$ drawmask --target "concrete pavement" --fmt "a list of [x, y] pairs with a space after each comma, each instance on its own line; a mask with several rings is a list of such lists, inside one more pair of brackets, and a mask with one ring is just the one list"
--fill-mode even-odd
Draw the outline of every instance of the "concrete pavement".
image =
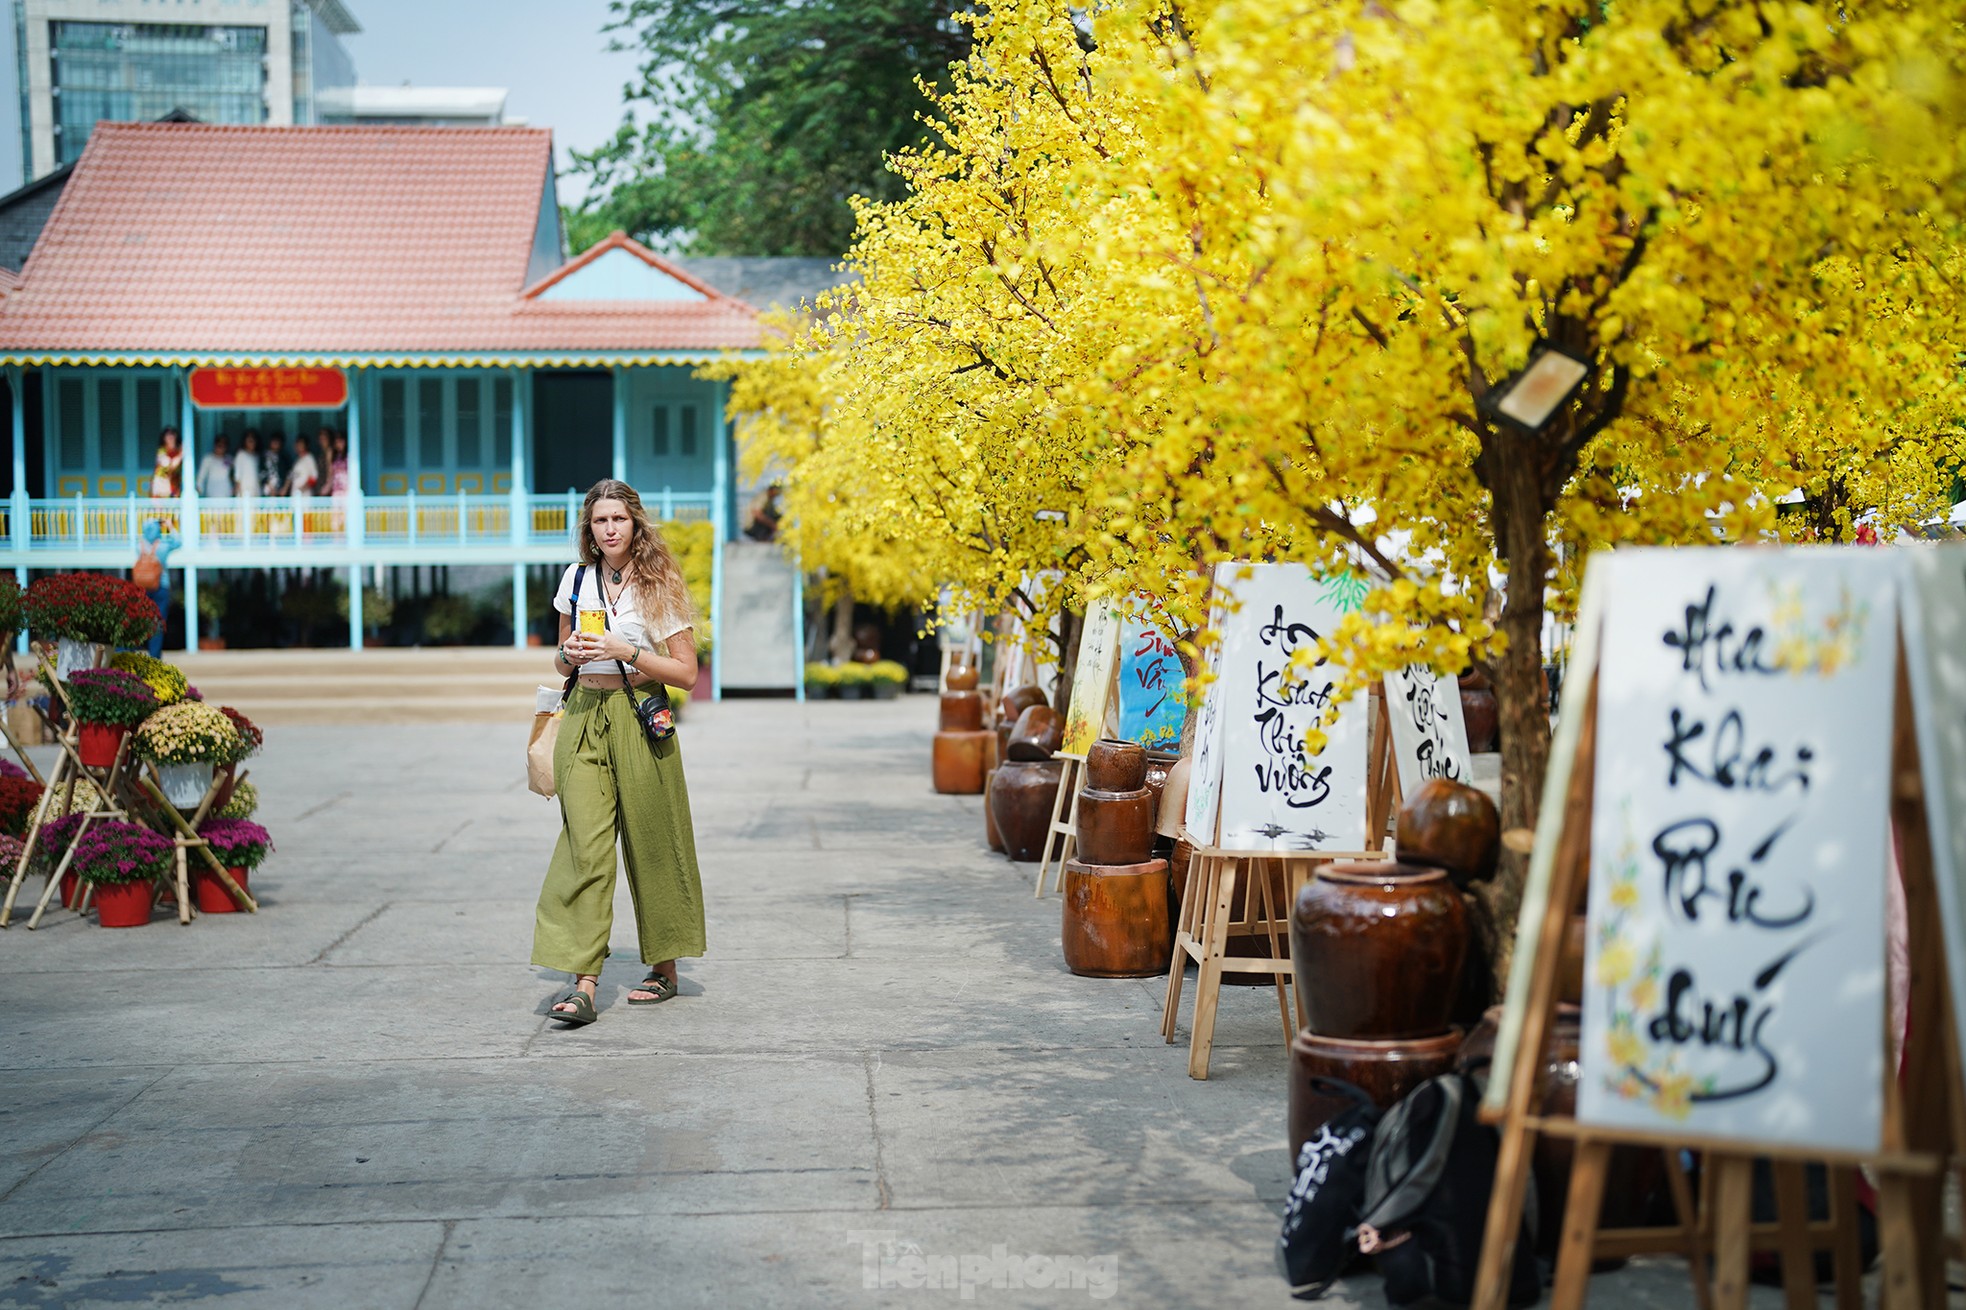
[[[1289, 1299], [1270, 1257], [1288, 1174], [1283, 1128], [1285, 1055], [1269, 991], [1232, 988], [1224, 997], [1210, 1081], [1188, 1079], [1185, 1048], [1159, 1039], [1160, 982], [1073, 978], [1061, 964], [1057, 899], [1033, 900], [1032, 872], [983, 848], [980, 799], [933, 796], [927, 780], [934, 700], [696, 705], [682, 727], [709, 910], [710, 956], [683, 964], [683, 996], [663, 1006], [627, 1008], [624, 995], [639, 977], [624, 892], [597, 1025], [569, 1032], [543, 1018], [564, 983], [526, 965], [533, 902], [557, 826], [556, 808], [523, 789], [524, 723], [278, 728], [252, 769], [279, 850], [252, 883], [265, 911], [115, 932], [59, 912], [41, 930], [0, 933], [0, 1306], [193, 1305], [272, 1307], [997, 1305], [1284, 1306]], [[1595, 1279], [1596, 1305], [1688, 1305], [1684, 1271], [1668, 1261]], [[904, 1285], [916, 1252], [970, 1274], [969, 1290]], [[1337, 1305], [1382, 1305], [1369, 1273], [1347, 1283]]]

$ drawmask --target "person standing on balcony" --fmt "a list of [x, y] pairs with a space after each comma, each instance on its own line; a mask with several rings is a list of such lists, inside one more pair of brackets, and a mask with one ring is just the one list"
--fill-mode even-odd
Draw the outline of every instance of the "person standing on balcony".
[[234, 479], [237, 497], [249, 500], [258, 497], [261, 483], [259, 436], [257, 430], [249, 428], [242, 435], [240, 450], [234, 460]]
[[150, 640], [148, 652], [153, 658], [161, 658], [164, 626], [168, 621], [171, 599], [167, 570], [169, 557], [179, 546], [178, 537], [166, 532], [158, 520], [149, 518], [143, 523], [138, 557], [131, 569], [131, 580], [149, 596], [165, 620]]
[[293, 498], [297, 526], [303, 535], [306, 530], [306, 516], [309, 504], [320, 480], [319, 467], [310, 449], [306, 435], [297, 435], [295, 445], [295, 459], [285, 485], [286, 493]]
[[336, 532], [344, 529], [344, 513], [351, 483], [347, 437], [325, 427], [321, 430], [320, 439], [324, 455], [329, 458], [328, 487], [333, 509], [333, 525]]
[[277, 431], [267, 433], [265, 450], [262, 459], [261, 493], [269, 498], [279, 496], [289, 471], [289, 462], [286, 454], [283, 434]]
[[[555, 673], [574, 679], [555, 748], [554, 775], [564, 823], [539, 898], [531, 963], [575, 976], [575, 989], [550, 1009], [550, 1017], [570, 1026], [594, 1022], [597, 979], [610, 940], [618, 842], [635, 910], [640, 954], [650, 972], [626, 997], [630, 1005], [660, 1003], [678, 994], [677, 959], [705, 953], [705, 930], [701, 883], [679, 744], [674, 734], [652, 744], [635, 712], [634, 687], [690, 689], [698, 678], [692, 603], [675, 557], [649, 518], [634, 488], [612, 478], [595, 484], [585, 496], [578, 529], [579, 564], [567, 568], [553, 603], [560, 616]], [[597, 614], [593, 622], [576, 622], [582, 611]]]
[[224, 434], [215, 437], [212, 450], [200, 462], [196, 478], [196, 488], [200, 498], [215, 499], [228, 499], [234, 494], [233, 471], [229, 440]]
[[182, 469], [184, 458], [180, 434], [174, 426], [162, 429], [153, 472], [150, 493], [154, 499], [176, 499], [182, 493]]

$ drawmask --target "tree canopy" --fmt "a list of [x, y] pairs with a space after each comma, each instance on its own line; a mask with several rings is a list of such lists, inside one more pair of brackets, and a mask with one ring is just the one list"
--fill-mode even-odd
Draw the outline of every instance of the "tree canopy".
[[575, 155], [575, 170], [591, 178], [591, 199], [566, 215], [572, 244], [582, 249], [618, 227], [647, 242], [701, 254], [840, 256], [855, 226], [849, 197], [897, 198], [903, 185], [885, 166], [885, 156], [922, 142], [929, 105], [917, 82], [937, 83], [970, 49], [969, 30], [951, 17], [951, 0], [612, 0], [610, 33], [641, 56], [639, 81], [626, 87], [627, 113], [615, 138], [591, 153]]
[[[804, 533], [880, 534], [930, 575], [993, 607], [1046, 569], [1061, 577], [1040, 606], [1123, 590], [1152, 592], [1183, 627], [1203, 625], [1207, 565], [1226, 559], [1293, 560], [1370, 579], [1362, 614], [1325, 646], [1359, 681], [1416, 658], [1452, 672], [1470, 660], [1494, 677], [1503, 707], [1503, 823], [1533, 827], [1548, 744], [1540, 687], [1545, 607], [1567, 605], [1577, 561], [1601, 545], [1847, 538], [1863, 512], [1887, 528], [1940, 513], [1961, 455], [1961, 291], [1966, 285], [1966, 30], [1939, 6], [1893, 3], [1763, 5], [1599, 0], [1112, 0], [1090, 6], [1030, 0], [975, 16], [976, 50], [939, 100], [940, 138], [894, 161], [905, 195], [863, 203], [850, 263], [864, 281], [787, 348], [812, 386], [807, 458], [791, 469], [787, 500]], [[1497, 412], [1497, 398], [1540, 348], [1581, 360], [1586, 380], [1533, 432]], [[1813, 512], [1778, 521], [1774, 502], [1798, 491]], [[1503, 878], [1498, 917], [1510, 917], [1513, 878]]]

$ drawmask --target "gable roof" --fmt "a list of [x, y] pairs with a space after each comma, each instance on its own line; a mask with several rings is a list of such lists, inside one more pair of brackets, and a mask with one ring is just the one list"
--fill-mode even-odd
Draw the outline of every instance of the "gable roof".
[[758, 338], [751, 307], [710, 290], [700, 301], [539, 301], [525, 286], [541, 213], [551, 214], [551, 134], [538, 128], [282, 127], [104, 122], [95, 128], [15, 290], [0, 303], [0, 355], [17, 358], [67, 352], [145, 356], [255, 355], [371, 363], [397, 357], [538, 352], [615, 356], [752, 347]]
[[[676, 263], [666, 260], [618, 229], [526, 290], [524, 296], [532, 300], [575, 300], [594, 301], [638, 299], [702, 301], [729, 298]], [[617, 293], [628, 288], [645, 290], [643, 296], [623, 297]]]

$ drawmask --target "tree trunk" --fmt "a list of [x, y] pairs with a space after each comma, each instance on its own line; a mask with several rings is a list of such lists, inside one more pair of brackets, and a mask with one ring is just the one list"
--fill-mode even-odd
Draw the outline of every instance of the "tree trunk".
[[851, 657], [853, 650], [853, 638], [852, 633], [855, 610], [854, 594], [850, 585], [843, 585], [834, 609], [828, 656], [833, 663], [842, 663]]
[[1062, 716], [1068, 712], [1084, 624], [1084, 614], [1066, 608], [1061, 611], [1059, 618], [1059, 675], [1053, 695], [1053, 708]]
[[[1506, 650], [1486, 667], [1497, 697], [1501, 755], [1501, 825], [1504, 835], [1535, 828], [1550, 745], [1547, 699], [1543, 690], [1542, 653], [1544, 591], [1551, 564], [1546, 538], [1546, 511], [1534, 437], [1505, 436], [1505, 457], [1497, 461], [1491, 492], [1498, 544], [1509, 574], [1499, 626], [1506, 639]], [[1505, 842], [1496, 878], [1482, 890], [1474, 943], [1492, 963], [1492, 1000], [1499, 1000], [1506, 987], [1517, 919], [1527, 873], [1528, 855]]]

